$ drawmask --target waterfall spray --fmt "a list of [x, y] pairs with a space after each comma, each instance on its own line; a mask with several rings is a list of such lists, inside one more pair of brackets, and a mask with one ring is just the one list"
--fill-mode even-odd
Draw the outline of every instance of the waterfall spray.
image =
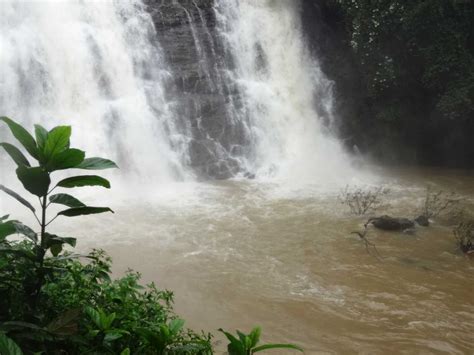
[[165, 90], [171, 74], [167, 71], [151, 18], [140, 1], [96, 2], [69, 1], [65, 2], [2, 2], [2, 17], [0, 24], [0, 89], [0, 112], [30, 126], [36, 121], [49, 128], [58, 124], [74, 125], [75, 137], [87, 151], [112, 157], [122, 166], [124, 171], [141, 179], [149, 178], [156, 183], [186, 179], [190, 174], [185, 167], [187, 156], [187, 135], [177, 127]]
[[338, 141], [329, 130], [332, 119], [332, 83], [324, 76], [317, 61], [311, 55], [304, 40], [301, 26], [299, 1], [289, 0], [274, 1], [270, 0], [255, 1], [247, 0], [221, 0], [215, 4], [220, 32], [236, 66], [228, 76], [239, 88], [242, 105], [231, 109], [235, 121], [244, 125], [252, 148], [240, 159], [246, 170], [260, 177], [276, 177], [285, 179], [314, 180], [324, 183], [347, 173], [350, 165], [349, 160]]

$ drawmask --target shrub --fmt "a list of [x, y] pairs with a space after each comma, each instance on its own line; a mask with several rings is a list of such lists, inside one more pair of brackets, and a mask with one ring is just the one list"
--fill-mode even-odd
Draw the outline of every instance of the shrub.
[[[67, 354], [84, 353], [117, 354], [141, 353], [148, 354], [212, 354], [209, 335], [198, 335], [183, 329], [184, 323], [172, 313], [172, 292], [160, 291], [152, 284], [144, 287], [139, 284], [140, 275], [130, 271], [122, 278], [115, 280], [110, 279], [110, 259], [102, 251], [94, 251], [84, 257], [90, 262], [82, 263], [78, 259], [82, 256], [63, 252], [63, 244], [76, 245], [76, 239], [48, 233], [47, 228], [58, 216], [72, 217], [113, 211], [107, 207], [88, 206], [71, 195], [64, 193], [51, 194], [55, 189], [88, 186], [110, 187], [109, 181], [97, 175], [81, 175], [62, 179], [51, 189], [52, 173], [73, 168], [78, 169], [97, 170], [117, 167], [114, 162], [101, 158], [85, 158], [85, 152], [70, 147], [71, 126], [58, 126], [49, 131], [39, 125], [35, 125], [35, 139], [23, 127], [7, 117], [0, 117], [23, 147], [36, 162], [38, 166], [32, 166], [26, 156], [16, 146], [4, 142], [0, 144], [17, 165], [16, 174], [25, 189], [39, 199], [40, 215], [29, 201], [7, 187], [0, 185], [1, 190], [22, 204], [33, 213], [39, 225], [39, 233], [17, 220], [10, 220], [8, 214], [0, 219], [0, 353], [58, 353]], [[52, 203], [68, 207], [47, 221], [47, 210]], [[15, 233], [24, 237], [19, 241], [6, 239]]]
[[303, 349], [295, 345], [291, 344], [270, 344], [258, 345], [259, 341], [260, 341], [261, 329], [260, 327], [255, 327], [249, 334], [245, 334], [237, 330], [237, 337], [228, 332], [224, 331], [223, 329], [219, 329], [226, 337], [230, 342], [227, 347], [229, 355], [251, 355], [258, 352], [270, 349], [286, 349], [297, 350], [303, 352]]
[[462, 221], [454, 228], [453, 233], [457, 242], [459, 249], [464, 253], [473, 256], [474, 254], [474, 219], [469, 221]]
[[339, 197], [339, 201], [344, 205], [348, 206], [352, 214], [359, 215], [363, 215], [369, 212], [373, 212], [382, 206], [382, 197], [389, 193], [389, 189], [382, 187], [371, 189], [365, 190], [361, 188], [350, 188], [348, 185], [344, 190], [342, 190]]
[[458, 205], [461, 200], [454, 192], [448, 192], [441, 190], [437, 191], [433, 191], [431, 188], [427, 188], [425, 198], [420, 208], [421, 215], [428, 219], [438, 217], [441, 213], [445, 213], [451, 211]]

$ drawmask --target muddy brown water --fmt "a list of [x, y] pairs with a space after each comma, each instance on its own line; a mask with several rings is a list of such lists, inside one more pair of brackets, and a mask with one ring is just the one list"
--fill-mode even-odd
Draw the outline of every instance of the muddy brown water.
[[[159, 287], [174, 290], [177, 313], [185, 319], [190, 328], [214, 332], [219, 349], [225, 348], [217, 328], [248, 330], [255, 325], [263, 326], [263, 340], [271, 342], [293, 342], [305, 348], [307, 354], [329, 353], [396, 354], [474, 354], [474, 260], [469, 260], [458, 252], [451, 230], [453, 222], [449, 215], [435, 219], [429, 228], [417, 227], [414, 234], [369, 230], [367, 238], [376, 245], [380, 258], [373, 251], [369, 254], [360, 239], [349, 232], [361, 229], [367, 218], [354, 216], [336, 199], [339, 189], [301, 189], [296, 193], [289, 193], [269, 183], [242, 181], [227, 181], [195, 185], [193, 198], [173, 197], [180, 188], [175, 186], [161, 202], [130, 201], [116, 206], [116, 214], [97, 219], [87, 218], [66, 227], [79, 232], [80, 248], [103, 247], [113, 256], [115, 273], [120, 274], [130, 267], [141, 272], [145, 281], [155, 281]], [[391, 169], [379, 172], [378, 184], [385, 184], [391, 189], [385, 200], [388, 205], [377, 212], [413, 218], [424, 196], [426, 186], [455, 192], [464, 198], [463, 205], [469, 214], [474, 211], [474, 173], [468, 171]]]

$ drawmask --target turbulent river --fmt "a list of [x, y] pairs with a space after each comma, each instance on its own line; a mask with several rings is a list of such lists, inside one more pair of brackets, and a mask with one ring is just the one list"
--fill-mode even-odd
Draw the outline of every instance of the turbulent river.
[[[218, 327], [247, 330], [257, 324], [264, 327], [264, 341], [295, 342], [311, 353], [473, 353], [474, 318], [473, 263], [458, 253], [452, 231], [454, 221], [448, 214], [435, 219], [430, 227], [417, 227], [413, 233], [379, 232], [371, 228], [366, 236], [378, 249], [367, 248], [352, 231], [361, 230], [368, 217], [354, 217], [337, 198], [345, 185], [389, 189], [379, 213], [412, 218], [418, 214], [427, 188], [457, 192], [466, 211], [474, 211], [474, 173], [436, 169], [382, 168], [370, 166], [363, 157], [348, 154], [337, 138], [337, 118], [334, 114], [333, 83], [323, 75], [316, 56], [305, 41], [298, 0], [252, 0], [184, 1], [31, 1], [1, 1], [0, 8], [0, 115], [7, 115], [29, 127], [38, 122], [49, 128], [57, 124], [73, 125], [73, 146], [116, 160], [122, 169], [108, 175], [114, 184], [111, 191], [84, 190], [81, 199], [111, 206], [116, 214], [55, 222], [54, 231], [77, 237], [81, 252], [94, 247], [106, 249], [113, 257], [117, 275], [130, 267], [141, 272], [145, 280], [176, 292], [176, 310], [192, 328], [215, 332]], [[2, 153], [0, 157], [0, 183], [19, 189], [11, 173], [12, 165]], [[31, 223], [31, 219], [4, 196], [0, 197], [0, 210]], [[8, 135], [0, 129], [2, 141]]]
[[[430, 227], [417, 227], [414, 233], [381, 232], [371, 227], [366, 238], [376, 246], [379, 256], [371, 247], [368, 253], [362, 241], [350, 232], [362, 229], [368, 217], [354, 217], [338, 200], [339, 189], [308, 185], [301, 189], [261, 181], [229, 180], [209, 183], [178, 183], [152, 188], [115, 184], [111, 193], [91, 191], [80, 197], [86, 201], [98, 199], [114, 208], [116, 214], [57, 222], [53, 227], [57, 233], [78, 237], [79, 251], [86, 252], [92, 248], [104, 248], [114, 258], [114, 270], [118, 275], [130, 267], [141, 272], [144, 280], [175, 291], [176, 310], [192, 328], [215, 332], [219, 328], [247, 330], [258, 324], [264, 328], [264, 340], [296, 342], [304, 347], [308, 354], [341, 353], [472, 354], [472, 332], [474, 328], [473, 276], [474, 264], [458, 251], [452, 231], [453, 223], [448, 216], [437, 218]], [[423, 202], [426, 187], [454, 191], [465, 199], [465, 207], [474, 210], [474, 174], [461, 171], [394, 169], [378, 171], [378, 184], [391, 189], [384, 201], [387, 205], [377, 212], [414, 218]], [[28, 221], [28, 216], [14, 210], [14, 215]], [[8, 202], [2, 210], [13, 211]], [[114, 191], [123, 196], [111, 197]], [[131, 188], [130, 194], [121, 193]]]

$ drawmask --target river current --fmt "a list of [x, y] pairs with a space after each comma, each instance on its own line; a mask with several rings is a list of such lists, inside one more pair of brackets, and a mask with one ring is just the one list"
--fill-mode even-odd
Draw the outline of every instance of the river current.
[[462, 206], [468, 211], [474, 211], [474, 176], [471, 171], [400, 169], [378, 170], [381, 184], [391, 190], [383, 199], [385, 206], [367, 216], [353, 216], [348, 208], [340, 203], [337, 197], [342, 187], [321, 191], [317, 185], [298, 190], [269, 183], [236, 180], [201, 184], [167, 186], [146, 202], [137, 196], [112, 203], [117, 214], [95, 219], [90, 218], [75, 222], [64, 230], [78, 236], [80, 249], [85, 251], [92, 247], [105, 248], [114, 258], [115, 272], [120, 273], [130, 267], [141, 272], [145, 280], [175, 291], [177, 312], [187, 320], [190, 327], [215, 332], [219, 328], [249, 330], [255, 325], [263, 326], [265, 341], [294, 342], [304, 347], [308, 354], [329, 353], [402, 354], [471, 354], [474, 323], [474, 288], [472, 279], [474, 263], [459, 252], [452, 231], [457, 220], [448, 213], [434, 219], [429, 227], [418, 226], [411, 233], [379, 231], [370, 226], [367, 238], [377, 249], [367, 251], [363, 242], [351, 231], [361, 231], [369, 216], [386, 213], [395, 216], [413, 218], [418, 214], [428, 186], [435, 190], [453, 191], [463, 198]]

